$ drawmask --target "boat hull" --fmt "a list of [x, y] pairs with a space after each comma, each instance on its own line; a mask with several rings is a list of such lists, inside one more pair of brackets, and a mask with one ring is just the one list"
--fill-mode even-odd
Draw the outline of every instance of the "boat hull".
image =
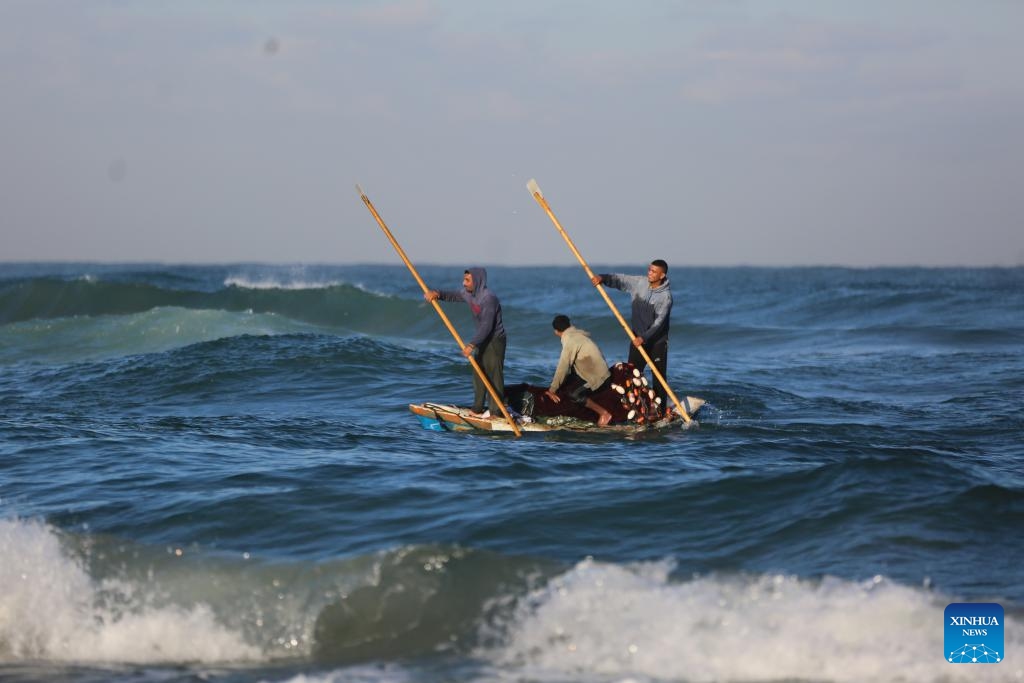
[[[510, 425], [503, 415], [487, 417], [474, 416], [468, 408], [453, 405], [428, 403], [410, 404], [409, 409], [417, 417], [424, 428], [433, 431], [476, 432], [513, 432]], [[678, 427], [685, 424], [681, 417], [674, 413], [673, 417], [646, 424], [622, 423], [600, 426], [593, 422], [573, 418], [547, 417], [517, 423], [521, 432], [554, 432], [558, 431], [621, 434], [627, 434]], [[688, 396], [683, 401], [691, 416], [706, 402], [702, 399]]]

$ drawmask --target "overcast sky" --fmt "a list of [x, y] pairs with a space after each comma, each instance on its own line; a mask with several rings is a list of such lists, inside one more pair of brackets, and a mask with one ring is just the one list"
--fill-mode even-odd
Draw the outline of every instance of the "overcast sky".
[[414, 263], [575, 265], [574, 258], [524, 186], [533, 176], [586, 259], [595, 263], [644, 263], [658, 256], [678, 265], [1024, 265], [1024, 3], [1019, 0], [674, 0], [515, 0], [397, 0], [392, 2], [0, 0], [0, 260], [400, 263], [353, 187], [360, 182]]

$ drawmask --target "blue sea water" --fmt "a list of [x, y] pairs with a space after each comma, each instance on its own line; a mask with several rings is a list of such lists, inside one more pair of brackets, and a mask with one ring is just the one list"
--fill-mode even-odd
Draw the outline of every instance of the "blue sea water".
[[[470, 402], [470, 368], [404, 266], [108, 265], [88, 264], [0, 264], [0, 679], [26, 681], [528, 681], [537, 683], [660, 681], [1021, 681], [1024, 666], [1024, 269], [672, 268], [674, 307], [668, 378], [676, 392], [705, 398], [698, 428], [624, 436], [560, 433], [522, 437], [430, 432], [407, 411], [411, 401]], [[579, 268], [494, 267], [488, 277], [503, 303], [509, 338], [506, 381], [547, 384], [560, 351], [549, 320], [561, 312], [592, 333], [611, 361], [625, 358], [627, 338]], [[1005, 661], [984, 666], [945, 662], [943, 609], [956, 602], [997, 602], [1005, 608]], [[420, 273], [434, 287], [458, 287], [462, 266], [431, 266]], [[464, 306], [445, 307], [464, 335], [472, 329]], [[595, 271], [641, 272], [643, 263], [595, 267]]]

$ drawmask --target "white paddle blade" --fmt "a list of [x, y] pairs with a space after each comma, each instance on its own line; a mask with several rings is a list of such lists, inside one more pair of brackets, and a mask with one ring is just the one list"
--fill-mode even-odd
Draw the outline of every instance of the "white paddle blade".
[[366, 195], [365, 194], [363, 190], [359, 184], [357, 182], [356, 187], [356, 188], [361, 197]]
[[543, 198], [543, 194], [538, 184], [535, 179], [530, 179], [527, 184], [528, 191], [533, 195], [537, 195]]

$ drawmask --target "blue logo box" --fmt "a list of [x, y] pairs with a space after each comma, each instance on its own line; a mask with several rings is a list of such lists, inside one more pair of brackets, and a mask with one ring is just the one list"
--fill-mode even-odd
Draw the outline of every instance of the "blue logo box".
[[959, 664], [992, 664], [1001, 662], [1005, 658], [1004, 645], [1004, 611], [1001, 605], [994, 603], [951, 603], [946, 608], [944, 614], [944, 635], [945, 657], [948, 662]]

